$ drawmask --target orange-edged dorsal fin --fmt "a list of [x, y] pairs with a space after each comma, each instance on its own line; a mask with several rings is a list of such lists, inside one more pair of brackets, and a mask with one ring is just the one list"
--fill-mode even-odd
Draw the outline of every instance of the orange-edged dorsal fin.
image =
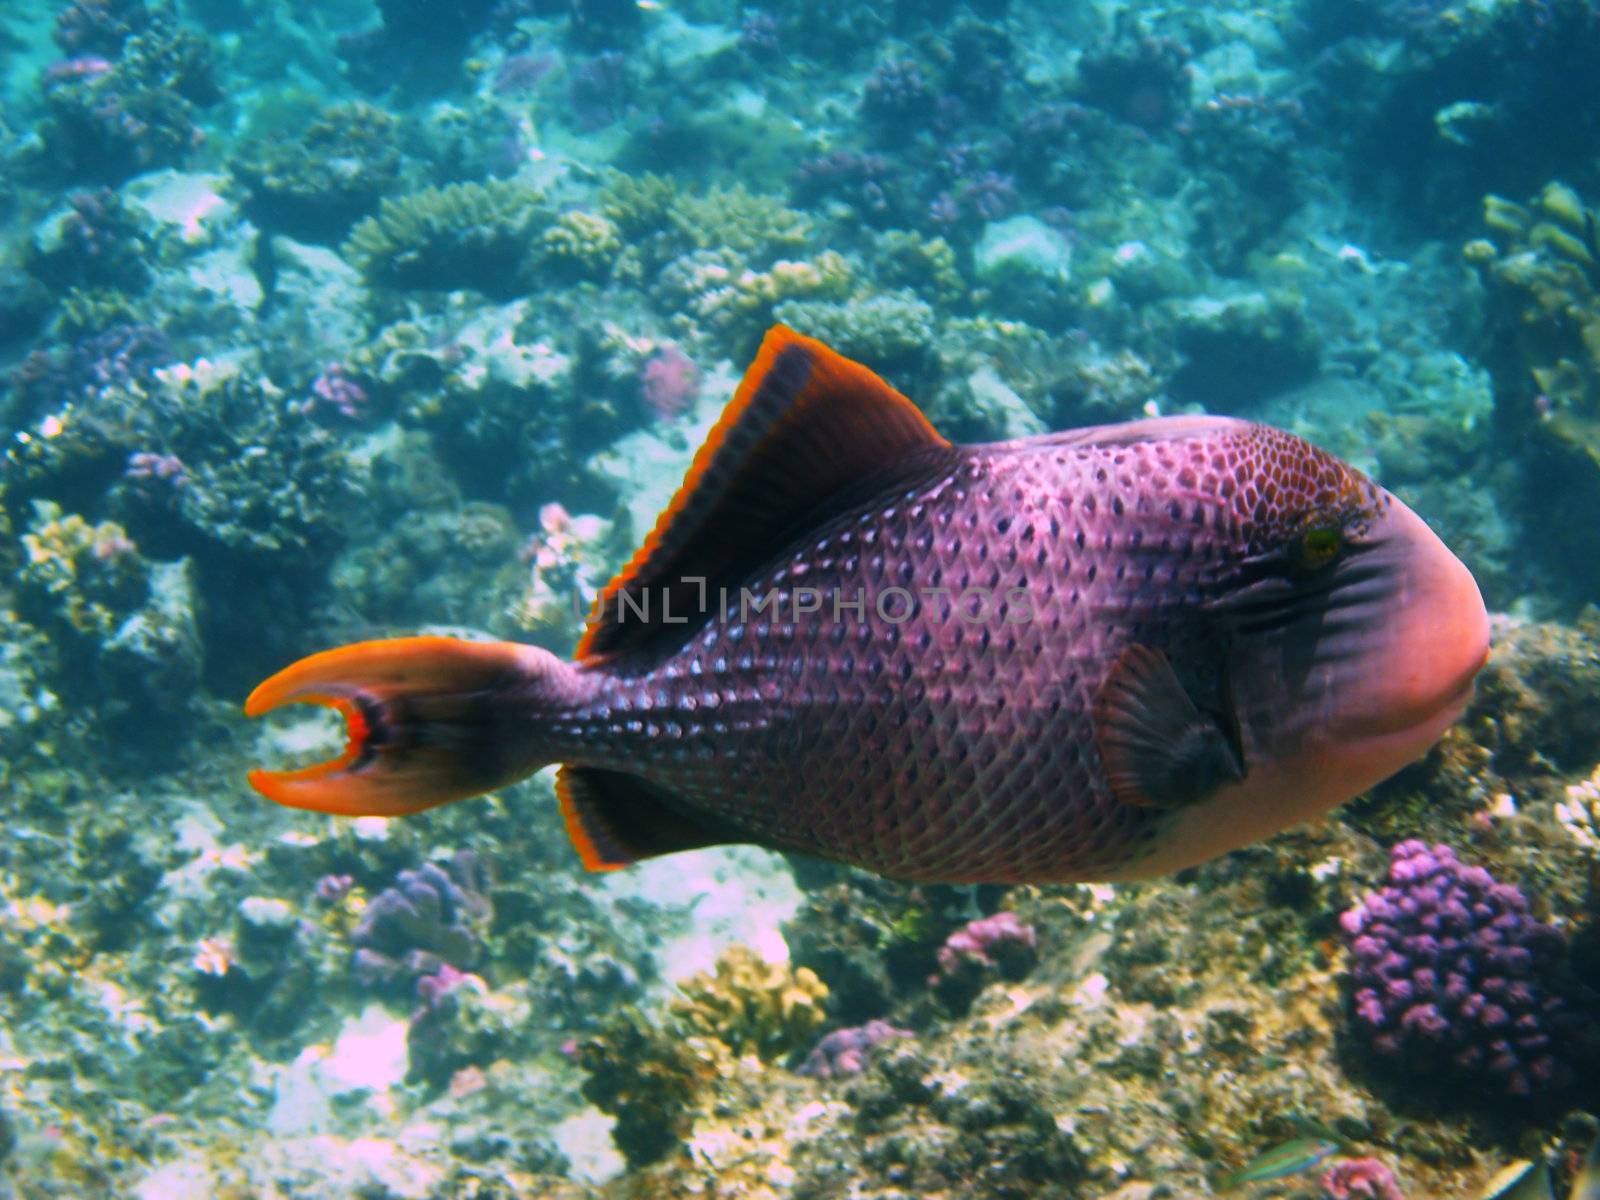
[[695, 457], [683, 484], [633, 558], [599, 597], [577, 654], [581, 658], [609, 657], [648, 645], [657, 635], [684, 636], [684, 616], [691, 627], [721, 586], [732, 586], [783, 548], [781, 539], [836, 511], [830, 502], [882, 473], [886, 487], [899, 469], [952, 449], [914, 404], [865, 367], [834, 352], [824, 344], [778, 324], [771, 329], [729, 405]]
[[716, 828], [713, 823], [688, 815], [688, 809], [668, 793], [635, 776], [607, 770], [567, 765], [559, 770], [556, 789], [567, 832], [585, 867], [591, 871], [615, 870], [640, 860], [681, 851], [749, 840], [735, 831]]

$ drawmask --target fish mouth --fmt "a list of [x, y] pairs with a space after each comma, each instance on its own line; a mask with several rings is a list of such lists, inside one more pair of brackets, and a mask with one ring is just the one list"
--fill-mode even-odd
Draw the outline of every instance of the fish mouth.
[[1281, 753], [1320, 744], [1363, 743], [1399, 758], [1396, 767], [1423, 752], [1466, 709], [1490, 650], [1487, 612], [1473, 576], [1418, 516], [1393, 498], [1385, 511], [1325, 569], [1300, 572], [1282, 548], [1245, 559], [1233, 586], [1210, 606], [1230, 635], [1236, 678], [1255, 684], [1254, 695], [1242, 695], [1241, 721]]

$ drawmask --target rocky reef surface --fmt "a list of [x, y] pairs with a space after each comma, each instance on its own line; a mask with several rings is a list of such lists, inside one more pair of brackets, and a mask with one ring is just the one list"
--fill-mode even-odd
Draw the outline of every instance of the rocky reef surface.
[[[1600, 848], [1600, 161], [1594, 158], [1600, 19], [1584, 0], [1170, 5], [961, 0], [920, 3], [550, 0], [297, 4], [73, 0], [0, 12], [0, 752], [9, 826], [0, 846], [0, 1189], [19, 1196], [1056, 1197], [1138, 1200], [1206, 1194], [1238, 1166], [1316, 1123], [1341, 1143], [1334, 1165], [1254, 1187], [1281, 1200], [1340, 1194], [1471, 1195], [1511, 1159], [1546, 1159], [1562, 1178], [1596, 1130]], [[295, 656], [350, 638], [447, 628], [572, 648], [592, 597], [655, 521], [768, 324], [781, 319], [881, 371], [957, 440], [1011, 437], [1156, 413], [1227, 412], [1291, 427], [1367, 469], [1426, 516], [1473, 569], [1496, 616], [1495, 651], [1471, 710], [1427, 758], [1327, 819], [1171, 879], [1125, 887], [920, 889], [747, 849], [679, 857], [600, 880], [582, 875], [567, 847], [547, 777], [410, 820], [342, 822], [268, 807], [243, 786], [245, 764], [315, 758], [336, 734], [316, 715], [249, 726], [237, 709], [248, 687]]]

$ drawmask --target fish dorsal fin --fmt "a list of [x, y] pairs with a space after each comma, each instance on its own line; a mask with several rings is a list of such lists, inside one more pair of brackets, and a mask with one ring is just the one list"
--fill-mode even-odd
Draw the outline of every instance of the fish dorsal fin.
[[747, 840], [734, 830], [720, 828], [715, 822], [690, 816], [688, 808], [668, 793], [635, 776], [603, 769], [568, 765], [559, 770], [556, 789], [567, 832], [585, 867], [591, 871], [612, 871], [640, 860], [686, 850]]
[[581, 659], [603, 658], [643, 647], [659, 634], [683, 635], [683, 619], [702, 611], [702, 600], [722, 586], [731, 586], [781, 548], [778, 539], [821, 511], [842, 492], [923, 452], [951, 449], [914, 404], [865, 367], [834, 352], [824, 344], [779, 325], [771, 329], [729, 405], [695, 457], [683, 484], [631, 561], [600, 595], [577, 653]]

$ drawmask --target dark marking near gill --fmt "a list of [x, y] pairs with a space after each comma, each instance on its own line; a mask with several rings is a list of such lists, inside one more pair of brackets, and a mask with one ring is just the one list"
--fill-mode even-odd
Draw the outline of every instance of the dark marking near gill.
[[1379, 558], [1365, 558], [1379, 543], [1348, 543], [1336, 562], [1309, 574], [1296, 567], [1288, 551], [1278, 550], [1246, 558], [1220, 595], [1205, 604], [1206, 612], [1226, 619], [1236, 634], [1249, 635], [1279, 631], [1313, 618], [1325, 620], [1357, 605], [1367, 605], [1383, 596], [1390, 581], [1391, 567]]

